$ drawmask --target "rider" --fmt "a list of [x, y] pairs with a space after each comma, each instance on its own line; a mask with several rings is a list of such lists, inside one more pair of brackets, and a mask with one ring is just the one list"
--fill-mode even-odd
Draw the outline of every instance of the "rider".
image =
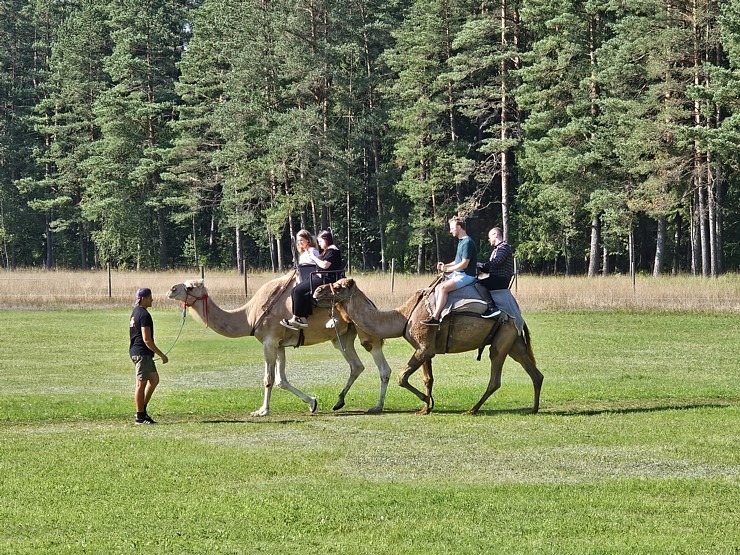
[[[488, 236], [489, 242], [493, 249], [490, 257], [487, 262], [482, 262], [477, 264], [478, 269], [490, 275], [484, 279], [478, 282], [488, 290], [497, 290], [508, 289], [515, 271], [514, 266], [514, 251], [510, 244], [504, 240], [502, 230], [498, 227], [494, 227], [489, 231]], [[493, 304], [482, 316], [486, 318], [497, 316], [500, 312]]]
[[455, 215], [448, 221], [450, 234], [459, 240], [455, 260], [451, 263], [437, 262], [437, 270], [451, 273], [448, 280], [444, 281], [437, 291], [436, 307], [433, 315], [420, 323], [425, 325], [439, 326], [441, 313], [445, 306], [449, 293], [474, 282], [476, 278], [477, 254], [477, 247], [471, 237], [467, 235], [464, 219]]
[[[306, 262], [315, 264], [319, 268], [319, 273], [313, 273], [310, 278], [296, 285], [291, 293], [293, 316], [289, 319], [283, 319], [280, 323], [285, 327], [293, 330], [309, 327], [306, 318], [312, 314], [313, 304], [312, 291], [319, 285], [336, 281], [337, 277], [337, 271], [342, 269], [343, 261], [341, 252], [334, 243], [332, 233], [327, 230], [319, 232], [318, 241], [321, 251], [320, 255], [316, 255], [306, 247], [299, 247], [299, 251], [304, 253], [307, 249], [309, 253], [306, 257]], [[306, 238], [300, 238], [300, 231], [295, 242], [304, 242]], [[322, 274], [321, 270], [327, 270]]]

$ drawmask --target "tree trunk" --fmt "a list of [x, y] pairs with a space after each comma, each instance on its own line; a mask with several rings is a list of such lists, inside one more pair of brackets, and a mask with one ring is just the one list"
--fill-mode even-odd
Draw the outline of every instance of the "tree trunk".
[[653, 269], [653, 276], [658, 277], [662, 275], [662, 271], [665, 255], [666, 231], [666, 221], [665, 216], [659, 216], [657, 220], [656, 248]]
[[716, 246], [718, 255], [717, 268], [718, 274], [723, 274], [725, 270], [723, 231], [724, 180], [724, 174], [719, 165], [716, 169], [714, 184], [715, 197], [714, 195], [715, 209], [716, 229], [715, 233], [716, 237]]
[[50, 225], [50, 215], [47, 214], [46, 217], [45, 227], [46, 241], [46, 245], [45, 270], [52, 270], [54, 265], [53, 248], [53, 232]]
[[609, 274], [609, 266], [608, 249], [605, 247], [603, 247], [602, 252], [602, 276], [606, 278]]
[[236, 260], [237, 264], [237, 268], [240, 274], [242, 273], [242, 264], [241, 262], [244, 258], [242, 239], [242, 235], [240, 227], [237, 225], [235, 228]]
[[592, 278], [597, 275], [599, 268], [599, 255], [598, 257], [600, 238], [600, 219], [598, 215], [595, 215], [592, 220], [591, 229], [591, 238], [589, 260], [588, 277]]
[[78, 239], [79, 243], [81, 268], [83, 271], [88, 269], [87, 258], [87, 243], [86, 238], [85, 227], [83, 223], [79, 223], [77, 227], [79, 235]]
[[710, 269], [710, 273], [712, 277], [718, 277], [718, 262], [717, 239], [716, 233], [717, 231], [716, 210], [715, 195], [715, 177], [712, 170], [711, 156], [707, 154], [707, 185], [708, 217]]
[[[501, 196], [502, 228], [504, 241], [508, 241], [509, 235], [509, 223], [508, 154], [505, 148], [500, 151], [501, 169]], [[504, 145], [507, 138], [507, 79], [507, 65], [506, 58], [502, 57], [500, 64], [501, 79], [500, 134], [500, 139]], [[506, 52], [507, 46], [507, 0], [501, 0], [500, 25], [501, 32], [500, 37], [502, 51]]]
[[701, 261], [699, 230], [700, 224], [699, 220], [700, 216], [699, 201], [699, 190], [696, 186], [693, 193], [693, 201], [691, 205], [690, 239], [691, 245], [691, 272], [692, 276], [698, 276], [701, 271], [700, 265]]
[[159, 240], [159, 262], [160, 268], [164, 268], [168, 265], [169, 258], [167, 236], [167, 223], [164, 211], [164, 209], [157, 210], [157, 220]]
[[351, 206], [350, 191], [348, 186], [346, 194], [346, 206], [347, 228], [347, 234], [344, 260], [348, 274], [351, 270], [351, 266], [350, 262], [351, 258], [351, 224], [350, 226], [351, 218]]
[[674, 221], [675, 228], [674, 233], [673, 262], [672, 260], [672, 275], [677, 275], [680, 271], [682, 266], [680, 262], [682, 231], [683, 222], [680, 214], [676, 214]]

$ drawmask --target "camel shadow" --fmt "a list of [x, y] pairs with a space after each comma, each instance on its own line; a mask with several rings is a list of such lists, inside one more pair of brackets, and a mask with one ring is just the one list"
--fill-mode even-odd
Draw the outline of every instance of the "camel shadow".
[[[539, 413], [535, 414], [528, 408], [491, 409], [479, 410], [476, 416], [520, 415], [527, 416], [547, 415], [568, 417], [573, 416], [594, 416], [606, 414], [620, 414], [647, 413], [680, 410], [687, 410], [709, 408], [728, 408], [740, 404], [740, 399], [723, 399], [723, 400], [680, 402], [672, 402], [660, 405], [644, 406], [631, 406], [627, 407], [614, 405], [608, 406], [601, 404], [597, 407], [582, 407], [570, 409], [562, 408], [541, 408]], [[434, 408], [434, 414], [465, 414], [466, 410], [456, 409], [442, 409]]]
[[[659, 405], [647, 406], [606, 406], [602, 404], [592, 408], [586, 407], [569, 409], [547, 408], [541, 408], [538, 414], [533, 413], [530, 408], [515, 408], [479, 410], [475, 417], [492, 417], [504, 415], [535, 416], [558, 416], [562, 417], [585, 416], [596, 416], [606, 414], [633, 414], [711, 408], [729, 408], [740, 403], [740, 399], [725, 399], [716, 401], [673, 402]], [[264, 418], [260, 417], [229, 418], [200, 420], [201, 424], [254, 424], [291, 425], [309, 422], [313, 417], [334, 417], [338, 418], [376, 416], [381, 416], [385, 414], [415, 416], [416, 409], [385, 409], [380, 413], [373, 413], [360, 409], [352, 409], [339, 411], [320, 411], [313, 415], [307, 414], [302, 418], [298, 417], [292, 418], [280, 417], [276, 418], [268, 417]], [[441, 409], [435, 408], [431, 416], [435, 414], [448, 415], [466, 415], [466, 409], [458, 408], [449, 408]]]

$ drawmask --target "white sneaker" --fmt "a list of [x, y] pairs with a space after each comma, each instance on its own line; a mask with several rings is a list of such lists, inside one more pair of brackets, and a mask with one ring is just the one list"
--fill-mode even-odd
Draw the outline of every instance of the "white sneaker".
[[326, 322], [325, 327], [328, 329], [334, 329], [336, 326], [337, 321], [336, 318], [331, 318]]
[[283, 319], [279, 321], [281, 325], [286, 328], [294, 331], [298, 331], [298, 328], [293, 326], [291, 322], [292, 321], [290, 321], [286, 319]]

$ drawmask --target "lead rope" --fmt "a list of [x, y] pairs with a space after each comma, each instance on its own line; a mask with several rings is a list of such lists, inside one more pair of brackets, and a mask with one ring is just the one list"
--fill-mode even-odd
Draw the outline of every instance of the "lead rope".
[[[174, 347], [178, 340], [184, 327], [186, 319], [187, 310], [188, 306], [184, 303], [182, 303], [182, 319], [181, 323], [180, 328], [176, 337], [169, 349], [164, 353], [166, 357]], [[153, 360], [162, 360], [158, 357]]]
[[334, 321], [334, 327], [340, 347], [343, 353], [347, 352], [345, 346], [342, 342], [338, 329], [338, 321], [335, 316], [335, 304], [336, 306], [334, 290], [333, 283], [332, 281], [329, 285], [332, 295], [332, 300], [331, 307], [330, 316]]

